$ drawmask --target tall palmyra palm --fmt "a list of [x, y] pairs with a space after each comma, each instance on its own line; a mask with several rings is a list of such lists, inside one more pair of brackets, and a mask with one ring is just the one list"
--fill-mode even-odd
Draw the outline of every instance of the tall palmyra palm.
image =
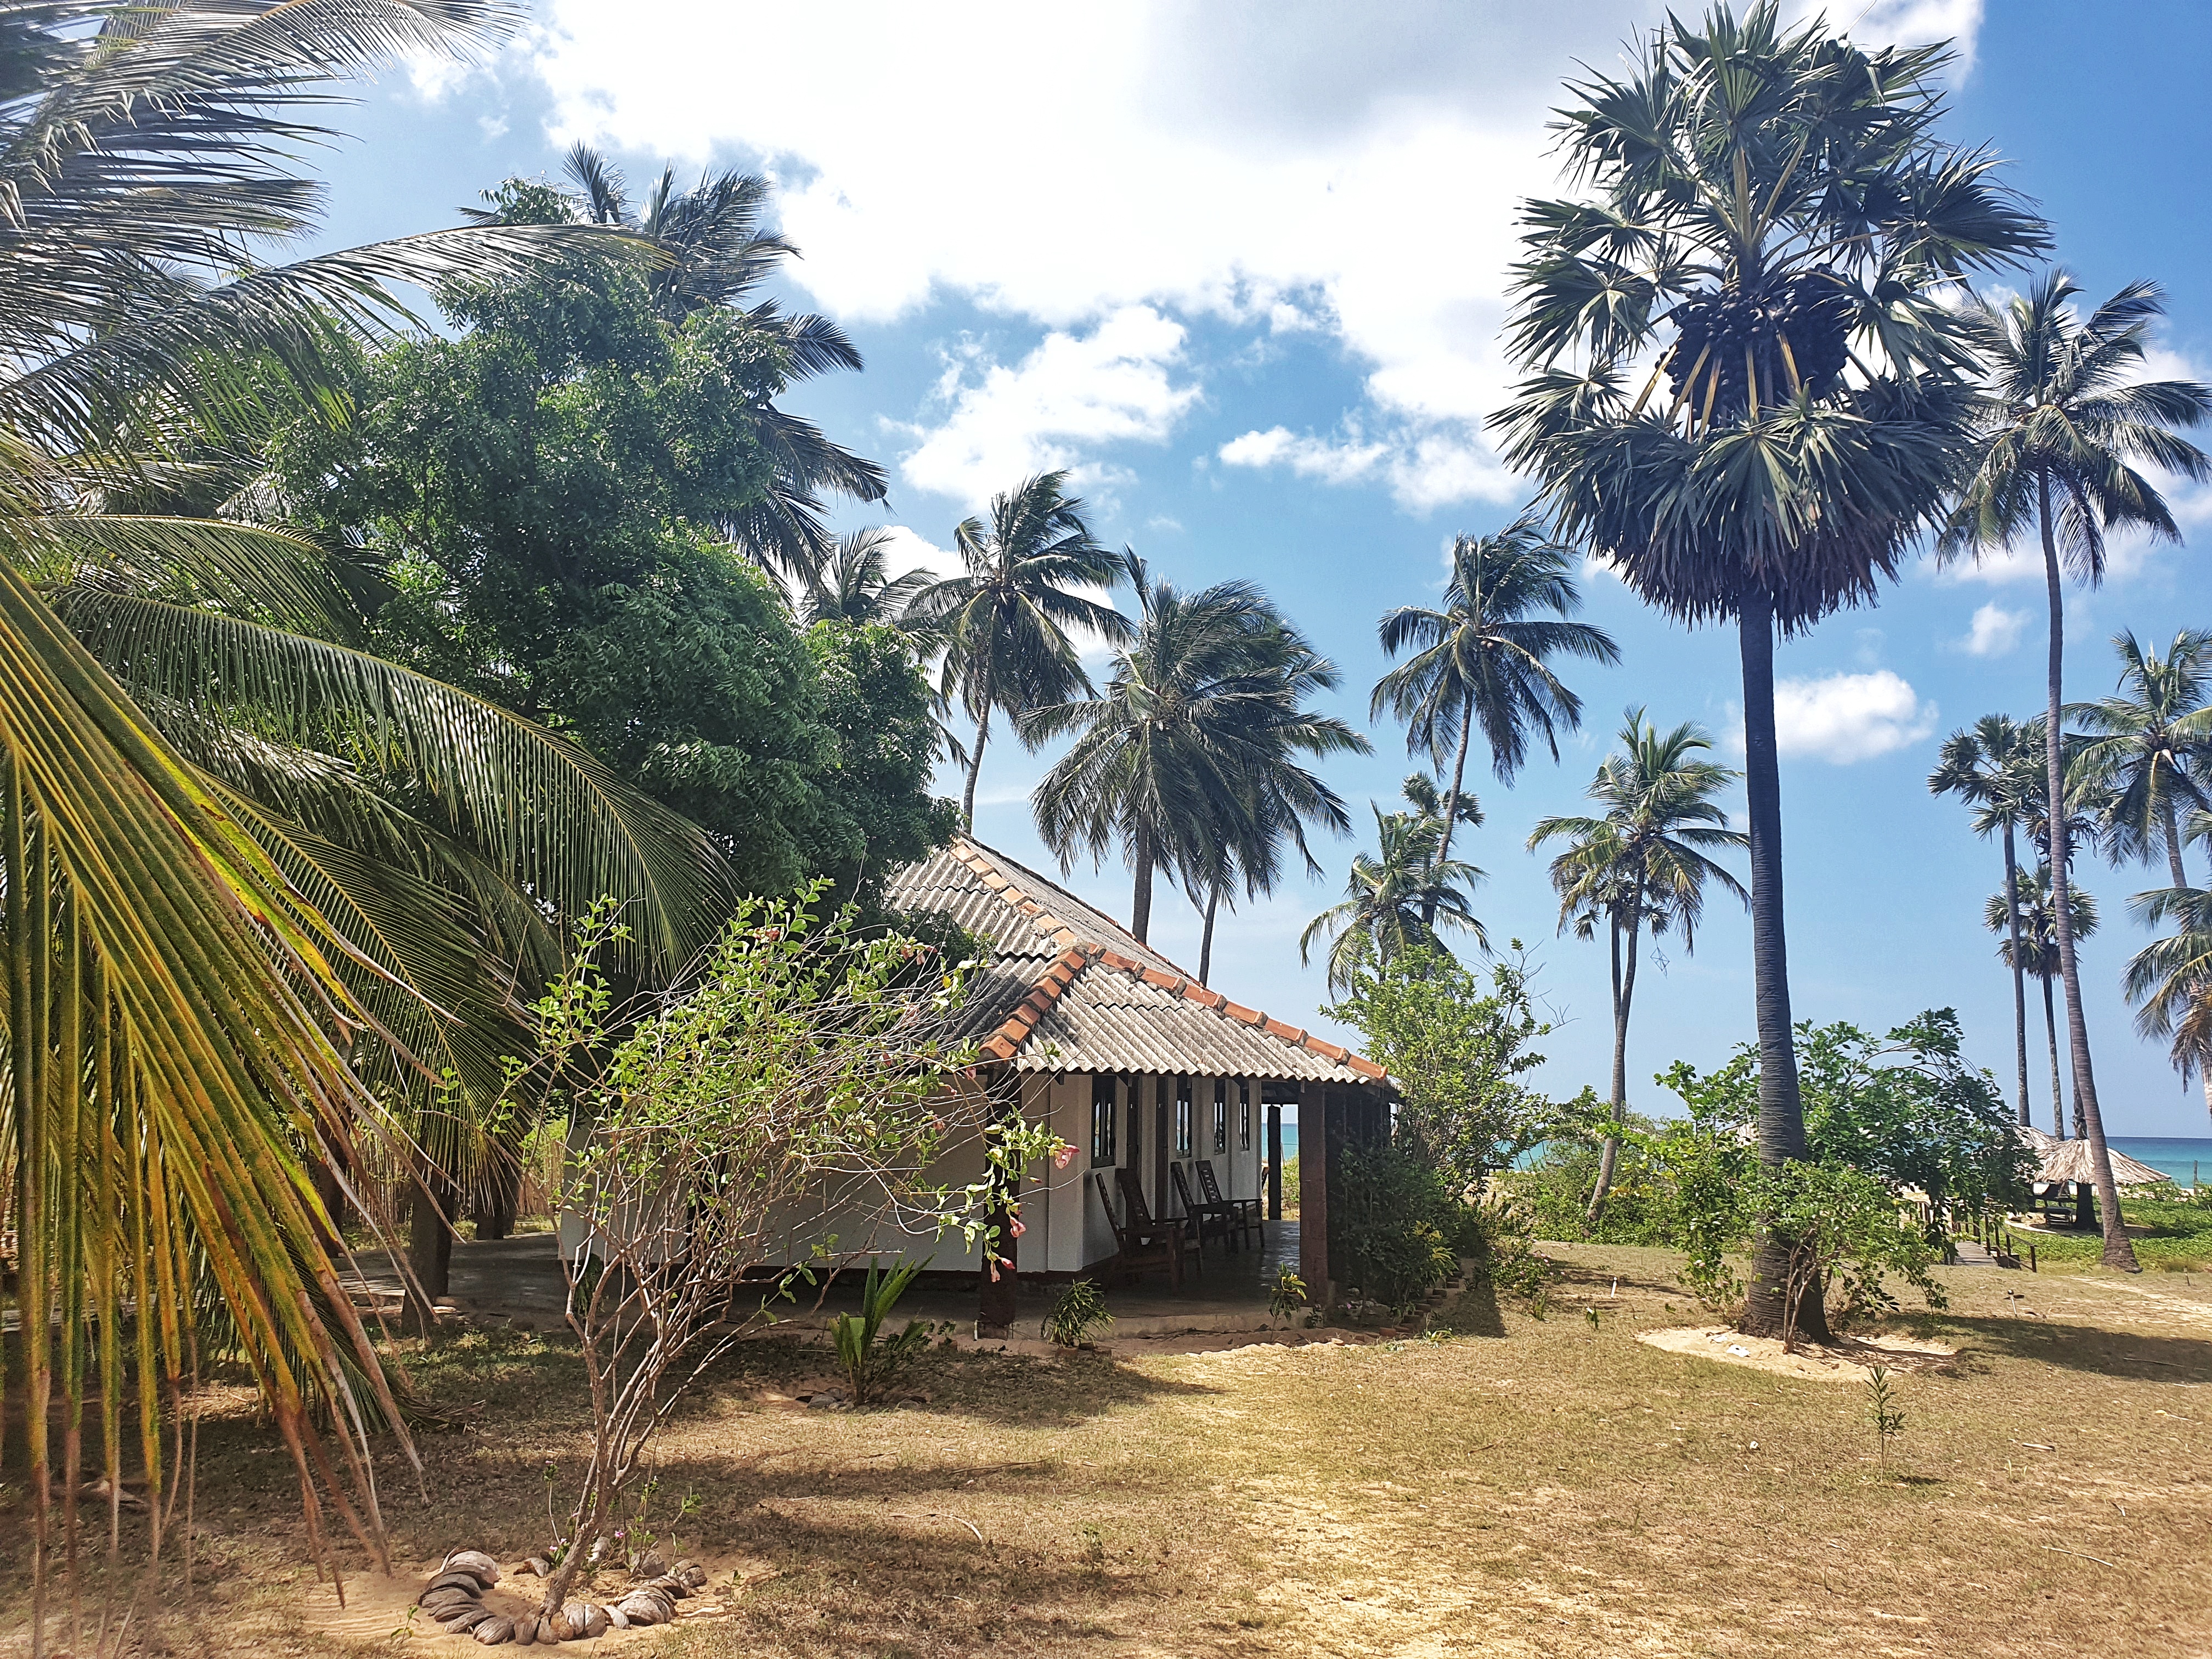
[[751, 404], [755, 431], [773, 464], [771, 483], [757, 501], [720, 528], [755, 559], [788, 577], [806, 581], [836, 550], [822, 519], [825, 495], [842, 495], [866, 502], [884, 500], [888, 485], [879, 465], [831, 441], [817, 425], [775, 407], [772, 398], [790, 387], [833, 370], [860, 371], [861, 354], [841, 326], [818, 313], [786, 313], [773, 297], [747, 301], [799, 250], [763, 224], [772, 188], [763, 177], [727, 170], [704, 173], [690, 191], [677, 191], [673, 167], [665, 167], [640, 209], [631, 202], [622, 173], [599, 152], [579, 142], [566, 158], [580, 215], [590, 222], [634, 232], [659, 244], [672, 258], [649, 277], [657, 312], [673, 325], [699, 310], [727, 307], [775, 353], [778, 372]]
[[1508, 784], [1525, 761], [1531, 736], [1540, 736], [1557, 762], [1559, 728], [1579, 728], [1580, 700], [1551, 670], [1549, 659], [1568, 655], [1612, 665], [1620, 659], [1616, 642], [1595, 625], [1568, 621], [1582, 600], [1573, 574], [1578, 556], [1546, 537], [1539, 520], [1526, 513], [1493, 537], [1457, 536], [1442, 605], [1400, 606], [1382, 617], [1377, 632], [1386, 656], [1415, 653], [1378, 681], [1370, 700], [1370, 718], [1387, 711], [1407, 725], [1408, 750], [1426, 755], [1439, 777], [1450, 766], [1437, 857], [1448, 858], [1472, 738], [1479, 727], [1490, 750], [1494, 775]]
[[[125, 1418], [135, 1411], [154, 1548], [167, 1500], [160, 1431], [194, 1354], [207, 1284], [286, 1441], [300, 1478], [383, 1559], [365, 1433], [379, 1419], [406, 1433], [375, 1352], [337, 1277], [332, 1218], [310, 1172], [390, 1126], [368, 1084], [377, 1073], [496, 1061], [507, 945], [547, 922], [532, 908], [610, 891], [664, 895], [720, 867], [704, 836], [629, 793], [580, 752], [499, 710], [334, 643], [352, 620], [318, 547], [282, 528], [125, 511], [175, 482], [175, 458], [222, 442], [283, 383], [325, 392], [344, 349], [410, 319], [385, 284], [516, 276], [606, 235], [572, 227], [465, 228], [265, 268], [250, 250], [309, 230], [318, 195], [286, 166], [293, 150], [329, 137], [308, 120], [335, 80], [386, 58], [489, 45], [520, 21], [507, 7], [465, 0], [301, 0], [260, 5], [64, 0], [1, 9], [0, 333], [0, 884], [4, 884], [6, 1072], [0, 1083], [0, 1191], [16, 1242], [28, 1468], [35, 1645], [43, 1642], [52, 1492], [61, 1494], [64, 1545], [75, 1551], [86, 1393], [97, 1376], [111, 1531], [118, 1522]], [[683, 944], [673, 903], [641, 916], [641, 947]], [[57, 1386], [65, 1406], [59, 1471], [48, 1437]], [[322, 1558], [321, 1502], [309, 1498], [307, 1535]]]
[[[2174, 931], [2143, 948], [2130, 959], [2123, 981], [2127, 996], [2138, 1008], [2136, 1026], [2144, 1037], [2168, 1039], [2171, 1060], [2185, 1081], [2194, 1073], [2203, 1085], [2209, 1110], [2212, 1110], [2212, 890], [2180, 886], [2140, 895], [2130, 905], [2138, 919], [2152, 926], [2170, 922]], [[2212, 817], [2199, 815], [2196, 819], [2199, 837], [2212, 836]]]
[[[1036, 743], [1073, 732], [1076, 740], [1034, 793], [1039, 835], [1066, 866], [1081, 851], [1097, 859], [1118, 847], [1134, 873], [1131, 932], [1147, 939], [1156, 872], [1164, 870], [1192, 891], [1217, 895], [1238, 867], [1256, 892], [1273, 884], [1285, 842], [1293, 842], [1312, 866], [1303, 826], [1316, 823], [1341, 835], [1350, 827], [1340, 798], [1299, 759], [1367, 751], [1367, 741], [1340, 720], [1307, 708], [1310, 696], [1334, 687], [1340, 678], [1253, 584], [1231, 580], [1189, 595], [1152, 576], [1142, 559], [1127, 553], [1123, 563], [1141, 611], [1134, 641], [1117, 653], [1110, 681], [1099, 696], [1036, 709], [1023, 719], [1024, 735]], [[1210, 927], [1201, 975], [1210, 969]]]
[[826, 560], [800, 594], [797, 607], [803, 620], [810, 623], [832, 619], [857, 624], [901, 624], [912, 601], [932, 584], [932, 578], [927, 571], [917, 568], [892, 578], [888, 567], [892, 532], [889, 526], [872, 525], [836, 538]]
[[1300, 937], [1301, 962], [1310, 961], [1312, 948], [1323, 936], [1332, 939], [1328, 960], [1328, 986], [1340, 994], [1347, 991], [1363, 963], [1387, 963], [1414, 947], [1445, 948], [1437, 931], [1439, 926], [1469, 933], [1479, 948], [1488, 950], [1487, 932], [1473, 911], [1469, 894], [1485, 873], [1468, 862], [1439, 857], [1444, 824], [1439, 814], [1422, 810], [1417, 804], [1413, 811], [1384, 813], [1379, 805], [1372, 805], [1378, 843], [1376, 855], [1359, 851], [1352, 859], [1345, 899], [1313, 919]]
[[[1741, 15], [1716, 5], [1696, 28], [1674, 20], [1630, 43], [1628, 73], [1577, 82], [1558, 131], [1581, 198], [1529, 203], [1508, 345], [1527, 375], [1497, 417], [1508, 462], [1535, 473], [1556, 533], [1606, 559], [1642, 599], [1681, 621], [1735, 620], [1743, 677], [1762, 1160], [1771, 1168], [1806, 1153], [1788, 988], [1773, 688], [1774, 639], [1805, 630], [1838, 606], [1871, 602], [1935, 517], [1971, 446], [1956, 302], [1965, 277], [2045, 247], [2047, 230], [2021, 200], [1993, 182], [1994, 157], [1946, 147], [1934, 134], [1944, 105], [1935, 81], [1951, 55], [1937, 46], [1863, 52], [1815, 20], [1785, 31], [1777, 5], [1762, 0]], [[1816, 1297], [1783, 1307], [1793, 1241], [1763, 1226], [1745, 1313], [1747, 1330], [1825, 1332]]]
[[2131, 283], [2084, 318], [2071, 303], [2081, 292], [2064, 273], [2053, 270], [2001, 310], [1981, 304], [1969, 313], [1987, 366], [1977, 461], [1939, 546], [1945, 556], [2004, 550], [2031, 533], [2041, 541], [2049, 617], [2045, 738], [2048, 814], [2054, 825], [2054, 904], [2075, 1088], [2087, 1126], [2109, 1266], [2136, 1267], [2110, 1172], [2065, 895], [2071, 874], [2063, 698], [2064, 580], [2101, 581], [2106, 532], [2127, 526], [2177, 541], [2180, 534], [2166, 501], [2137, 462], [2192, 480], [2212, 476], [2212, 459], [2178, 434], [2212, 416], [2212, 389], [2191, 382], [2137, 379], [2163, 304], [2154, 284]]
[[1609, 1126], [1588, 1212], [1593, 1220], [1601, 1212], [1613, 1176], [1627, 1104], [1627, 1039], [1642, 931], [1679, 930], [1686, 951], [1692, 951], [1709, 880], [1747, 903], [1750, 895], [1735, 876], [1710, 854], [1748, 847], [1747, 836], [1729, 828], [1727, 813], [1713, 798], [1739, 781], [1741, 774], [1700, 757], [1713, 747], [1710, 735], [1692, 721], [1662, 733], [1640, 707], [1630, 708], [1617, 738], [1622, 750], [1602, 762], [1587, 793], [1602, 810], [1601, 815], [1547, 817], [1539, 821], [1528, 840], [1530, 851], [1561, 839], [1569, 843], [1551, 865], [1551, 879], [1561, 899], [1561, 926], [1589, 938], [1601, 917], [1609, 940], [1613, 1030]]
[[2031, 811], [2039, 790], [2041, 741], [2034, 732], [2002, 714], [1991, 714], [1948, 737], [1927, 785], [1932, 793], [1956, 796], [1973, 809], [1972, 823], [1978, 836], [2001, 835], [2003, 851], [2010, 964], [2014, 997], [2017, 1085], [2016, 1109], [2023, 1126], [2030, 1122], [2025, 970], [2019, 947], [2017, 831]]
[[[2062, 1085], [2067, 1072], [2061, 1057], [2052, 990], [2062, 969], [2053, 888], [2047, 866], [2019, 875], [2017, 884], [2017, 943], [2010, 930], [2015, 912], [2006, 906], [2006, 894], [1992, 895], [1985, 906], [1985, 922], [1991, 931], [2003, 935], [1997, 953], [2008, 967], [2016, 964], [2040, 981], [2051, 1072], [2053, 1133], [2062, 1139], [2069, 1134]], [[2086, 890], [2070, 884], [2066, 892], [2071, 932], [2076, 940], [2094, 933], [2100, 921], [2096, 902]], [[2076, 1135], [2081, 1133], [2084, 1114], [2077, 1097], [2075, 1116]]]
[[2144, 650], [2130, 630], [2121, 633], [2112, 641], [2122, 665], [2118, 692], [2096, 702], [2068, 707], [2068, 719], [2087, 739], [2067, 765], [2069, 794], [2100, 801], [2097, 820], [2106, 845], [2118, 855], [2150, 860], [2164, 850], [2173, 890], [2189, 886], [2183, 856], [2184, 825], [2189, 815], [2212, 810], [2207, 769], [2212, 767], [2212, 631], [2182, 629], [2164, 659]]
[[1070, 633], [1093, 635], [1117, 646], [1134, 637], [1128, 618], [1077, 590], [1112, 588], [1127, 574], [1121, 558], [1091, 536], [1080, 500], [1066, 494], [1064, 471], [1036, 475], [992, 501], [988, 520], [973, 516], [956, 527], [954, 544], [966, 570], [925, 587], [907, 607], [907, 619], [928, 632], [944, 653], [939, 694], [959, 705], [975, 725], [963, 798], [963, 824], [972, 831], [975, 795], [994, 712], [1004, 712], [1018, 722], [1035, 710], [1069, 702], [1092, 688]]

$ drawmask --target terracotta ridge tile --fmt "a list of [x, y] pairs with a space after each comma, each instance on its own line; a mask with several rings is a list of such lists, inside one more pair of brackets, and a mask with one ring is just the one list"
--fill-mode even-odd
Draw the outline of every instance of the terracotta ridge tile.
[[1270, 1017], [1265, 1022], [1264, 1029], [1285, 1040], [1303, 1046], [1306, 1034], [1302, 1029], [1291, 1027]]

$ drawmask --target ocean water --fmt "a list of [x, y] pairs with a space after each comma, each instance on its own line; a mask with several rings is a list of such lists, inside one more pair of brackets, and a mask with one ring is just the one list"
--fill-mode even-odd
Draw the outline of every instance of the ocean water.
[[2212, 1182], [2212, 1139], [2172, 1137], [2115, 1137], [2109, 1138], [2110, 1146], [2172, 1177], [2185, 1189], [2200, 1180]]

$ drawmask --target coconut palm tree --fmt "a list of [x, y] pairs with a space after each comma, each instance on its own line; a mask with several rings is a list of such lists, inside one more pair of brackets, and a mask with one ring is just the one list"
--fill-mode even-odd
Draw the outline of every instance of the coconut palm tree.
[[1943, 556], [2003, 550], [2032, 533], [2041, 542], [2049, 616], [2045, 729], [2046, 790], [2057, 836], [2051, 863], [2072, 1070], [2087, 1131], [2105, 1229], [2105, 1261], [2133, 1269], [2136, 1265], [2112, 1182], [2065, 896], [2070, 874], [2063, 704], [2064, 576], [2094, 586], [2102, 580], [2106, 532], [2124, 526], [2175, 541], [2180, 535], [2166, 501], [2138, 462], [2193, 480], [2212, 477], [2212, 459], [2178, 434], [2212, 416], [2212, 389], [2192, 382], [2138, 378], [2163, 301], [2154, 284], [2130, 283], [2084, 318], [2072, 303], [2081, 292], [2066, 274], [2053, 269], [2002, 309], [1979, 304], [1970, 311], [1987, 365], [1978, 457], [1938, 547]]
[[1601, 1214], [1611, 1184], [1627, 1109], [1627, 1037], [1641, 934], [1647, 926], [1655, 937], [1674, 927], [1692, 951], [1708, 880], [1747, 902], [1750, 895], [1734, 874], [1710, 856], [1713, 852], [1747, 848], [1747, 836], [1732, 829], [1715, 796], [1740, 781], [1741, 774], [1700, 757], [1713, 747], [1710, 735], [1692, 721], [1662, 732], [1640, 708], [1631, 708], [1617, 738], [1622, 751], [1604, 760], [1587, 793], [1603, 811], [1598, 815], [1548, 817], [1538, 821], [1528, 841], [1531, 852], [1555, 840], [1569, 843], [1550, 866], [1553, 884], [1561, 897], [1561, 930], [1574, 925], [1580, 937], [1591, 938], [1601, 916], [1609, 939], [1614, 1031], [1609, 1127], [1588, 1213], [1594, 1221]]
[[[2123, 982], [2127, 996], [2138, 1008], [2136, 1027], [2143, 1037], [2168, 1039], [2171, 1060], [2185, 1082], [2193, 1073], [2203, 1082], [2209, 1110], [2212, 1110], [2212, 890], [2183, 885], [2137, 896], [2130, 908], [2147, 925], [2172, 924], [2173, 933], [2144, 947], [2130, 960]], [[2194, 819], [2198, 839], [2212, 836], [2212, 815], [2198, 813]]]
[[1091, 534], [1080, 500], [1066, 494], [1066, 473], [1055, 471], [1035, 476], [992, 501], [988, 520], [973, 516], [956, 527], [955, 545], [966, 570], [925, 587], [906, 608], [908, 622], [930, 632], [944, 653], [939, 695], [959, 704], [976, 726], [963, 797], [963, 826], [973, 830], [975, 794], [994, 712], [1004, 712], [1018, 722], [1034, 710], [1069, 702], [1093, 688], [1069, 634], [1091, 634], [1117, 646], [1134, 637], [1127, 618], [1076, 590], [1112, 588], [1127, 573], [1122, 561]]
[[[1674, 19], [1630, 44], [1628, 72], [1576, 82], [1558, 131], [1580, 198], [1530, 203], [1507, 339], [1525, 377], [1495, 419], [1509, 463], [1534, 472], [1557, 533], [1606, 559], [1639, 597], [1682, 621], [1735, 620], [1742, 667], [1760, 1102], [1759, 1156], [1771, 1168], [1806, 1155], [1788, 989], [1772, 671], [1775, 635], [1804, 631], [1838, 606], [1870, 602], [1931, 523], [1972, 446], [1956, 301], [1966, 276], [2041, 251], [2049, 235], [2026, 203], [1994, 181], [1995, 157], [1948, 147], [1936, 137], [1947, 47], [1859, 49], [1815, 19], [1790, 30], [1770, 0], [1741, 13], [1719, 4], [1695, 27]], [[1793, 1242], [1762, 1227], [1744, 1316], [1754, 1332], [1826, 1331], [1816, 1297], [1783, 1308]]]
[[2015, 835], [2039, 789], [2039, 738], [2005, 714], [1990, 714], [1947, 738], [1927, 785], [1932, 794], [1957, 796], [1973, 809], [1972, 825], [1978, 836], [2002, 836], [2011, 951], [2009, 956], [2014, 995], [2018, 1115], [2023, 1126], [2030, 1122], [2025, 972], [2019, 947], [2017, 893], [2019, 877]]
[[[1991, 896], [1985, 906], [1985, 922], [1991, 931], [2005, 934], [1997, 953], [2008, 967], [2016, 965], [2041, 982], [2051, 1073], [2054, 1133], [2063, 1139], [2069, 1134], [2062, 1087], [2066, 1068], [2062, 1065], [2052, 987], [2062, 973], [2054, 892], [2047, 863], [2034, 872], [2020, 874], [2017, 882], [2017, 934], [2012, 933], [2014, 913], [2002, 893]], [[2078, 939], [2092, 936], [2100, 923], [2098, 909], [2092, 895], [2076, 886], [2067, 888], [2071, 935]], [[2084, 1110], [2077, 1097], [2074, 1132], [2078, 1137], [2083, 1130]]]
[[658, 243], [672, 258], [648, 278], [657, 312], [673, 326], [702, 309], [729, 308], [773, 356], [775, 368], [750, 400], [755, 429], [772, 463], [771, 483], [757, 502], [720, 528], [764, 566], [805, 582], [836, 550], [821, 517], [824, 495], [844, 495], [866, 502], [884, 500], [888, 485], [879, 465], [831, 441], [817, 425], [776, 408], [772, 399], [795, 386], [833, 370], [859, 371], [862, 355], [836, 322], [815, 313], [786, 313], [773, 297], [748, 301], [798, 249], [763, 225], [772, 187], [763, 177], [732, 171], [705, 172], [691, 191], [677, 191], [673, 166], [665, 167], [640, 209], [631, 203], [622, 172], [592, 147], [578, 143], [566, 158], [578, 216], [588, 222], [635, 232]]
[[[1273, 883], [1284, 841], [1294, 841], [1310, 865], [1302, 826], [1316, 822], [1342, 834], [1350, 827], [1340, 797], [1297, 758], [1367, 752], [1367, 741], [1340, 720], [1308, 710], [1305, 699], [1339, 683], [1334, 665], [1317, 654], [1252, 583], [1231, 580], [1189, 595], [1152, 576], [1144, 561], [1127, 552], [1122, 563], [1141, 611], [1134, 641], [1116, 653], [1111, 680], [1099, 696], [1035, 709], [1022, 719], [1024, 735], [1033, 743], [1075, 733], [1070, 750], [1039, 785], [1033, 798], [1040, 836], [1066, 867], [1081, 851], [1098, 859], [1118, 846], [1135, 874], [1131, 932], [1147, 939], [1156, 872], [1164, 869], [1191, 890], [1218, 894], [1238, 866], [1257, 890]], [[1210, 968], [1210, 926], [1202, 975]]]
[[[410, 1152], [370, 1085], [379, 1069], [473, 1060], [511, 978], [486, 963], [500, 938], [468, 896], [527, 931], [517, 913], [607, 891], [663, 893], [716, 866], [706, 838], [631, 795], [574, 748], [500, 711], [334, 643], [351, 620], [322, 550], [289, 531], [242, 520], [143, 511], [279, 396], [325, 396], [356, 345], [410, 320], [387, 284], [511, 278], [611, 239], [575, 227], [471, 227], [265, 267], [252, 251], [310, 230], [317, 191], [288, 170], [293, 150], [331, 136], [309, 120], [332, 81], [403, 52], [463, 51], [496, 42], [520, 20], [500, 4], [312, 0], [263, 5], [62, 0], [0, 11], [0, 952], [7, 964], [0, 1189], [16, 1243], [32, 1547], [33, 1648], [42, 1644], [56, 1491], [65, 1548], [75, 1551], [87, 1379], [100, 1377], [107, 1491], [121, 1492], [127, 1330], [155, 1550], [168, 1482], [159, 1437], [201, 1336], [234, 1349], [256, 1377], [302, 1480], [309, 1545], [321, 1558], [323, 1501], [383, 1559], [366, 1433], [381, 1421], [406, 1437], [396, 1399], [333, 1263], [340, 1247], [312, 1166], [347, 1167], [361, 1135]], [[681, 933], [669, 906], [642, 910], [641, 946]], [[48, 1430], [58, 1390], [66, 1408], [58, 1472]]]
[[917, 568], [894, 578], [887, 572], [892, 532], [889, 526], [872, 525], [837, 538], [820, 570], [806, 586], [797, 604], [802, 619], [809, 624], [830, 619], [859, 624], [901, 624], [913, 599], [932, 584], [928, 572]]
[[2123, 665], [2117, 694], [2094, 703], [2069, 706], [2067, 716], [2087, 739], [2067, 767], [2069, 795], [2101, 799], [2097, 822], [2107, 846], [2118, 855], [2151, 860], [2162, 848], [2175, 890], [2189, 886], [2182, 854], [2185, 816], [2212, 808], [2205, 773], [2212, 762], [2212, 631], [2182, 629], [2163, 659], [2143, 649], [2131, 631], [2123, 631], [2112, 641]]
[[1469, 890], [1485, 878], [1484, 872], [1467, 861], [1439, 858], [1444, 828], [1440, 814], [1423, 810], [1417, 799], [1411, 811], [1387, 813], [1371, 803], [1377, 834], [1376, 854], [1354, 854], [1344, 900], [1312, 920], [1300, 938], [1301, 962], [1309, 962], [1313, 946], [1324, 936], [1332, 939], [1328, 962], [1329, 988], [1340, 994], [1349, 991], [1354, 973], [1364, 961], [1387, 963], [1412, 947], [1446, 948], [1437, 933], [1439, 926], [1469, 933], [1479, 949], [1488, 951], [1486, 930], [1472, 911]]
[[1437, 855], [1448, 859], [1472, 737], [1479, 726], [1490, 750], [1494, 775], [1508, 784], [1525, 761], [1531, 735], [1540, 735], [1556, 763], [1558, 728], [1578, 729], [1581, 702], [1547, 665], [1553, 657], [1573, 656], [1611, 665], [1620, 659], [1617, 644], [1599, 627], [1566, 620], [1582, 603], [1574, 575], [1577, 555], [1545, 537], [1540, 520], [1526, 513], [1494, 537], [1457, 536], [1443, 602], [1437, 606], [1401, 605], [1383, 616], [1377, 630], [1385, 655], [1415, 653], [1377, 682], [1370, 701], [1370, 719], [1387, 710], [1407, 725], [1409, 751], [1426, 754], [1439, 778], [1451, 768]]

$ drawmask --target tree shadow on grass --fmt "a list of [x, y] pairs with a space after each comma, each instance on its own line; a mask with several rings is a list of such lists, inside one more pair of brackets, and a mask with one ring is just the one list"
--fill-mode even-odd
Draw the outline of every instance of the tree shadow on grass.
[[1432, 1326], [1448, 1327], [1457, 1336], [1503, 1337], [1507, 1334], [1494, 1287], [1486, 1281], [1477, 1280], [1471, 1283], [1456, 1298], [1442, 1305], [1431, 1318]]
[[2028, 1360], [2101, 1376], [2151, 1381], [2200, 1382], [2212, 1376], [2212, 1340], [2064, 1323], [2026, 1317], [1946, 1316], [1941, 1320], [1948, 1334], [1957, 1337], [1968, 1350]]

